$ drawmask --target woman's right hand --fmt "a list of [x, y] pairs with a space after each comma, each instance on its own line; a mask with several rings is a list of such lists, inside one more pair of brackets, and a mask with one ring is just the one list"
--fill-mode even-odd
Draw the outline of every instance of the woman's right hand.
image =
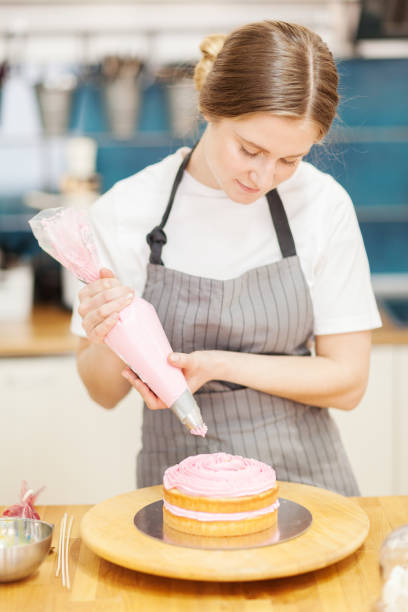
[[115, 325], [118, 320], [120, 311], [132, 302], [134, 295], [134, 291], [130, 288], [123, 285], [114, 275], [112, 271], [103, 267], [100, 271], [100, 278], [84, 287], [79, 293], [79, 304], [78, 311], [82, 319], [82, 325], [90, 342], [97, 344], [103, 343], [105, 337]]

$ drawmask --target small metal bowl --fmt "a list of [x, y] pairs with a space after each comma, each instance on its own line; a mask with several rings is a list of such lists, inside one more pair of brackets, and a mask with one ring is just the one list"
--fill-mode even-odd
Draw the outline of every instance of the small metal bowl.
[[53, 525], [41, 520], [24, 518], [0, 517], [0, 582], [9, 582], [21, 579], [26, 577], [33, 573], [39, 566], [48, 554], [51, 543], [53, 529]]

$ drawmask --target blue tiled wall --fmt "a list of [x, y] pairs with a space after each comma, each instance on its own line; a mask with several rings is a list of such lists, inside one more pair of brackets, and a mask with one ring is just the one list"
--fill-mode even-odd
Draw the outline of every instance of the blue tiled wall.
[[366, 249], [370, 265], [371, 272], [380, 274], [393, 273], [408, 273], [408, 221], [402, 222], [368, 222], [360, 221], [360, 226]]
[[364, 142], [330, 143], [312, 151], [310, 159], [317, 167], [332, 174], [348, 191], [357, 207], [366, 206], [386, 206], [395, 205], [408, 206], [408, 140], [404, 142]]
[[341, 101], [339, 113], [343, 122], [349, 126], [408, 126], [408, 59], [352, 59], [338, 63]]
[[139, 146], [135, 145], [129, 146], [119, 142], [114, 142], [107, 144], [103, 144], [98, 148], [97, 168], [102, 177], [102, 190], [105, 191], [111, 187], [114, 183], [135, 173], [147, 166], [157, 162], [172, 152], [176, 147], [169, 144], [162, 146]]

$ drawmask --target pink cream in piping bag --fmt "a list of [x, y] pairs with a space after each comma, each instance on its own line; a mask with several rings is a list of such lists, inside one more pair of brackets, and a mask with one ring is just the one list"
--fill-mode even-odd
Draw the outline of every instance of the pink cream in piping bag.
[[[203, 421], [200, 410], [188, 386], [182, 371], [168, 363], [167, 358], [172, 349], [154, 307], [143, 298], [135, 297], [132, 302], [119, 313], [119, 320], [105, 338], [105, 342], [152, 390], [176, 415], [192, 434], [205, 436], [207, 428]], [[100, 266], [90, 220], [85, 210], [73, 208], [55, 208], [41, 211], [28, 222], [40, 246], [85, 284], [99, 279]]]

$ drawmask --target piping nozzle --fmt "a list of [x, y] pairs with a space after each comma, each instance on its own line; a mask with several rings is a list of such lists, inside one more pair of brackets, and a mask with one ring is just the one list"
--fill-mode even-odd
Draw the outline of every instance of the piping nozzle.
[[200, 409], [193, 396], [190, 390], [187, 388], [170, 407], [170, 408], [190, 432], [200, 435], [205, 436], [207, 429], [206, 425], [204, 424]]

